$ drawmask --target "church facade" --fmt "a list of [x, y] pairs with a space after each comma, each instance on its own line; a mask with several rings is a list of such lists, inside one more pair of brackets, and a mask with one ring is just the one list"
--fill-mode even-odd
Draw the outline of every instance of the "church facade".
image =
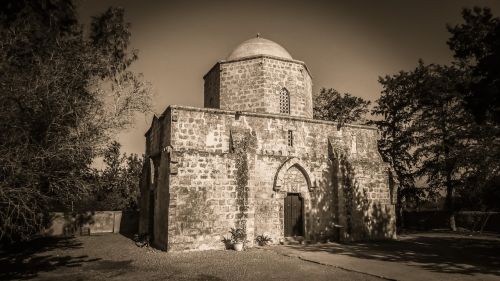
[[290, 236], [308, 241], [389, 239], [395, 237], [395, 188], [389, 177], [389, 165], [383, 162], [377, 149], [378, 130], [370, 126], [346, 125], [339, 129], [336, 123], [313, 119], [312, 90], [312, 78], [304, 62], [296, 60], [281, 46], [267, 39], [256, 37], [241, 43], [225, 60], [217, 62], [204, 77], [204, 108], [169, 106], [160, 117], [154, 117], [146, 136], [145, 164], [141, 181], [140, 232], [149, 234], [155, 246], [168, 251], [215, 249], [223, 249], [222, 236], [227, 237], [230, 227], [244, 228], [251, 247], [257, 235], [268, 235], [276, 244]]

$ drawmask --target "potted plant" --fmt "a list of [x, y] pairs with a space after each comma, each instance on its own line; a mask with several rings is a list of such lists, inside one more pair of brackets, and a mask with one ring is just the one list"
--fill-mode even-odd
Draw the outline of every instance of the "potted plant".
[[224, 244], [226, 250], [228, 250], [232, 248], [232, 242], [231, 238], [229, 238], [222, 236], [221, 242]]
[[231, 242], [232, 240], [234, 250], [238, 251], [242, 251], [243, 249], [244, 243], [246, 242], [246, 238], [247, 236], [243, 228], [231, 228], [230, 232], [231, 236]]
[[255, 239], [259, 246], [265, 246], [272, 242], [272, 238], [266, 235], [262, 234], [263, 235], [258, 235]]

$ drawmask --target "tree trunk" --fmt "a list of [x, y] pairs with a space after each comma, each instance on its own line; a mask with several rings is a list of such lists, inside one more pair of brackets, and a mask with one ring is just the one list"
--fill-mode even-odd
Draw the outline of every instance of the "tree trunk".
[[405, 225], [404, 221], [403, 210], [402, 196], [400, 195], [400, 191], [399, 189], [397, 193], [398, 199], [397, 197], [396, 212], [396, 218], [397, 232], [401, 234], [401, 230], [404, 229]]
[[454, 199], [454, 193], [453, 195], [454, 190], [453, 187], [449, 181], [447, 184], [446, 203], [446, 210], [448, 213], [448, 217], [450, 230], [455, 231], [457, 231], [456, 227], [455, 218]]
[[485, 227], [491, 215], [491, 213], [488, 213], [487, 216], [483, 222], [480, 230], [480, 234], [482, 234]]
[[444, 152], [445, 170], [444, 170], [446, 178], [445, 177], [446, 195], [446, 210], [449, 216], [449, 226], [452, 231], [456, 231], [455, 215], [454, 196], [454, 188], [452, 180], [453, 164], [454, 160], [450, 159], [450, 143], [448, 130], [447, 125], [448, 125], [447, 120], [448, 113], [446, 101], [441, 108], [441, 117], [442, 143]]
[[449, 219], [449, 225], [451, 230], [453, 231], [457, 231], [455, 220], [455, 212], [452, 211], [450, 214]]

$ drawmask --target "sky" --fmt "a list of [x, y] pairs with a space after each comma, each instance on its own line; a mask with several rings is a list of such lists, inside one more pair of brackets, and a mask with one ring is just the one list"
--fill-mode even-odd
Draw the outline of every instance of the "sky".
[[[164, 1], [142, 0], [80, 0], [78, 4], [80, 16], [84, 23], [88, 23], [92, 17], [103, 12], [110, 6], [119, 6], [125, 9], [126, 21], [131, 23], [131, 47], [139, 51], [139, 58], [132, 67], [135, 72], [143, 74], [145, 80], [151, 82], [153, 94], [153, 111], [159, 116], [169, 104], [203, 107], [203, 77], [217, 61], [225, 59], [236, 46], [260, 33], [262, 37], [274, 41], [287, 49], [294, 59], [304, 61], [311, 72], [313, 79], [313, 93], [317, 93], [322, 87], [331, 88], [374, 101], [380, 96], [381, 88], [377, 77], [395, 74], [401, 70], [412, 70], [421, 57], [426, 63], [449, 63], [453, 57], [446, 44], [449, 34], [446, 29], [446, 24], [456, 25], [462, 22], [460, 13], [463, 7], [486, 6], [491, 8], [495, 16], [500, 16], [500, 1], [446, 0], [435, 1], [419, 0], [412, 1], [392, 0], [362, 1], [354, 0], [338, 1], [290, 0], [286, 1], [260, 0], [245, 1], [231, 0], [170, 0]], [[117, 136], [124, 152], [142, 154], [145, 146], [144, 134], [150, 125], [152, 116], [138, 115], [134, 127]]]

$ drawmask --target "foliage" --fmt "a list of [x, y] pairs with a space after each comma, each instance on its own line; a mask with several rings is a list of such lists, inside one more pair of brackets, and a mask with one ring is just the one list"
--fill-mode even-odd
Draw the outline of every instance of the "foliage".
[[467, 74], [467, 78], [461, 85], [465, 98], [465, 107], [475, 118], [476, 129], [471, 144], [468, 148], [468, 164], [466, 178], [470, 193], [461, 196], [469, 201], [474, 200], [486, 209], [500, 209], [500, 195], [498, 189], [500, 185], [500, 18], [493, 16], [490, 9], [476, 7], [472, 9], [464, 9], [462, 13], [465, 23], [454, 26], [448, 26], [448, 30], [453, 36], [447, 41], [456, 59], [455, 64]]
[[475, 7], [472, 9], [463, 9], [462, 16], [465, 22], [462, 24], [454, 26], [448, 26], [448, 30], [452, 35], [448, 42], [450, 49], [454, 52], [454, 56], [457, 60], [455, 63], [469, 72], [470, 78], [470, 83], [466, 84], [464, 90], [467, 95], [465, 99], [467, 108], [475, 116], [477, 123], [500, 123], [500, 19], [493, 16], [489, 8], [483, 8]]
[[248, 163], [247, 148], [248, 142], [248, 138], [241, 141], [241, 147], [236, 150], [236, 187], [237, 185], [236, 194], [236, 200], [238, 208], [239, 213], [237, 215], [238, 222], [238, 226], [243, 228], [245, 231], [246, 227], [246, 213], [248, 209], [248, 182], [249, 178]]
[[238, 223], [238, 227], [240, 227], [246, 232], [247, 213], [248, 207], [248, 192], [249, 170], [248, 156], [249, 150], [254, 150], [256, 146], [256, 142], [255, 133], [253, 132], [243, 131], [240, 136], [241, 137], [238, 141], [234, 140], [236, 145], [232, 148], [235, 155], [236, 181], [236, 202], [238, 206], [239, 212], [237, 215]]
[[485, 208], [495, 208], [498, 204], [496, 200], [487, 200], [488, 196], [497, 196], [500, 166], [499, 131], [497, 119], [498, 101], [498, 92], [497, 81], [500, 77], [497, 54], [499, 50], [497, 46], [499, 19], [493, 17], [488, 9], [473, 8], [463, 10], [464, 24], [447, 28], [453, 35], [447, 43], [455, 54], [456, 60], [449, 66], [419, 63], [413, 71], [402, 71], [398, 74], [381, 78], [380, 82], [384, 88], [382, 95], [372, 113], [383, 117], [382, 121], [373, 121], [382, 132], [382, 139], [378, 144], [384, 160], [390, 162], [401, 184], [400, 199], [411, 197], [418, 199], [424, 194], [415, 191], [414, 184], [415, 178], [424, 178], [433, 195], [444, 189], [446, 194], [446, 208], [450, 215], [450, 227], [455, 230], [454, 215], [458, 207]]
[[89, 183], [91, 192], [80, 201], [75, 203], [75, 211], [93, 211], [116, 210], [134, 210], [138, 208], [139, 186], [139, 181], [142, 170], [143, 159], [134, 153], [129, 155], [120, 153], [120, 143], [114, 141], [104, 150], [104, 157], [103, 161], [105, 165], [104, 170], [92, 169], [92, 179]]
[[261, 246], [265, 246], [272, 242], [272, 238], [266, 235], [262, 234], [263, 235], [258, 235], [255, 239], [256, 242]]
[[223, 235], [221, 241], [224, 245], [226, 250], [228, 250], [232, 248], [232, 242], [231, 238], [225, 237]]
[[141, 247], [141, 248], [145, 247], [149, 247], [150, 239], [149, 234], [145, 233], [146, 234], [135, 234], [133, 238], [134, 241], [137, 247]]
[[239, 142], [238, 146], [235, 150], [236, 159], [235, 165], [237, 170], [236, 177], [236, 183], [239, 189], [245, 189], [248, 185], [249, 176], [248, 165], [248, 160], [247, 151], [249, 146], [249, 142], [250, 138], [244, 138]]
[[328, 89], [322, 88], [319, 94], [314, 96], [313, 104], [314, 118], [323, 120], [334, 121], [338, 123], [338, 128], [341, 128], [345, 123], [361, 122], [366, 121], [364, 117], [368, 111], [368, 107], [371, 101], [367, 101], [359, 97], [353, 96], [348, 93], [341, 94], [334, 89]]
[[130, 36], [129, 27], [124, 21], [124, 10], [111, 8], [101, 15], [93, 19], [90, 31], [86, 32], [78, 20], [75, 7], [71, 0], [11, 1], [2, 2], [0, 12], [0, 100], [0, 219], [0, 239], [14, 240], [28, 238], [43, 226], [43, 214], [54, 209], [69, 209], [72, 202], [89, 192], [87, 182], [92, 176], [90, 164], [115, 133], [131, 124], [135, 113], [149, 111], [150, 97], [147, 84], [127, 68], [137, 57], [135, 53], [128, 50]]
[[415, 119], [413, 127], [417, 133], [416, 140], [417, 145], [414, 155], [419, 161], [417, 175], [426, 177], [427, 184], [433, 190], [446, 188], [446, 209], [450, 214], [450, 227], [455, 230], [454, 214], [455, 210], [455, 191], [464, 188], [464, 177], [466, 170], [466, 165], [464, 161], [471, 134], [474, 134], [473, 117], [464, 109], [464, 96], [458, 88], [463, 78], [461, 70], [453, 67], [434, 65], [424, 66], [420, 65], [418, 69], [419, 73], [419, 82], [416, 89], [418, 114]]
[[454, 212], [454, 190], [464, 187], [463, 180], [465, 165], [463, 160], [470, 137], [473, 132], [472, 121], [472, 116], [465, 111], [463, 95], [459, 90], [460, 81], [463, 77], [461, 70], [454, 67], [435, 65], [425, 65], [421, 60], [418, 66], [413, 71], [405, 72], [381, 80], [384, 90], [382, 96], [374, 110], [375, 114], [384, 115], [384, 120], [374, 122], [382, 131], [382, 139], [379, 144], [380, 150], [384, 158], [390, 161], [400, 181], [401, 194], [405, 200], [410, 196], [423, 195], [414, 188], [414, 177], [425, 178], [430, 190], [436, 193], [442, 188], [446, 189], [447, 208], [450, 212]]
[[412, 154], [412, 150], [415, 145], [415, 139], [414, 132], [411, 128], [416, 108], [414, 104], [415, 99], [413, 95], [412, 87], [414, 87], [413, 77], [409, 73], [401, 72], [399, 74], [378, 79], [383, 88], [381, 96], [376, 102], [376, 105], [372, 111], [372, 115], [378, 115], [384, 118], [370, 122], [377, 126], [381, 133], [381, 137], [378, 141], [378, 145], [379, 151], [384, 161], [390, 164], [396, 177], [399, 184], [397, 195], [397, 206], [398, 222], [401, 227], [402, 221], [402, 211], [405, 207], [419, 199], [422, 195], [416, 187], [415, 182], [414, 170], [416, 162]]
[[231, 235], [231, 240], [233, 244], [236, 243], [246, 243], [247, 241], [247, 236], [246, 231], [242, 228], [231, 228], [231, 230], [229, 231]]

